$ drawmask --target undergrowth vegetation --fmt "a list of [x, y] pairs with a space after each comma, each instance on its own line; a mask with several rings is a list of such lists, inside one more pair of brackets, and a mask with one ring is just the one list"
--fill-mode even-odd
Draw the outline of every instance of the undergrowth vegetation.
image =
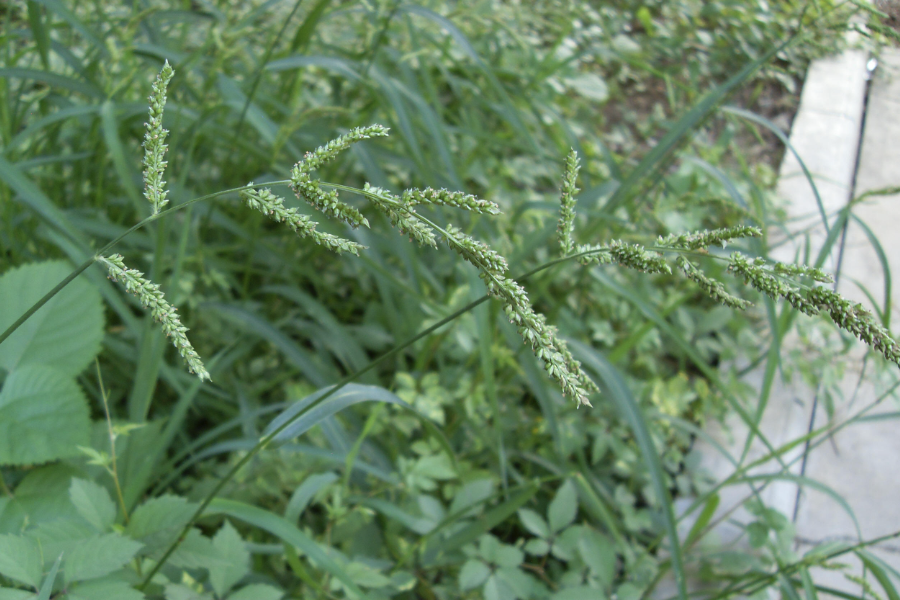
[[[771, 191], [781, 150], [772, 131], [789, 124], [801, 75], [809, 59], [839, 47], [854, 13], [882, 32], [890, 16], [857, 2], [465, 2], [181, 2], [83, 3], [37, 0], [2, 5], [4, 63], [0, 73], [0, 249], [0, 599], [548, 598], [637, 600], [659, 591], [668, 572], [683, 600], [693, 573], [712, 597], [817, 594], [808, 570], [856, 553], [890, 599], [897, 597], [888, 567], [864, 550], [873, 540], [819, 547], [801, 557], [794, 550], [790, 519], [760, 501], [762, 487], [790, 475], [786, 448], [774, 448], [758, 426], [777, 369], [821, 378], [848, 349], [839, 343], [810, 359], [776, 352], [786, 335], [857, 338], [890, 362], [900, 362], [888, 320], [838, 296], [822, 266], [835, 238], [805, 265], [769, 261], [769, 227], [779, 225], [779, 206]], [[692, 450], [704, 426], [734, 412], [768, 451], [752, 463], [745, 450], [728, 479], [709, 482]], [[737, 553], [711, 543], [721, 488], [746, 486], [749, 546]], [[767, 380], [759, 395], [740, 377], [767, 360]], [[831, 217], [834, 232], [849, 218], [845, 211]], [[809, 448], [828, 439], [817, 430]], [[730, 97], [739, 108], [717, 110]]]

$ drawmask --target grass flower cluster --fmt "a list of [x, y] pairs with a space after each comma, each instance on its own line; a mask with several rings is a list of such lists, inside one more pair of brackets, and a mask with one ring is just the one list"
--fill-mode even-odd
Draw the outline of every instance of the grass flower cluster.
[[558, 236], [562, 254], [565, 257], [574, 251], [574, 243], [572, 234], [574, 230], [575, 209], [576, 201], [575, 196], [579, 190], [576, 186], [577, 176], [580, 169], [580, 161], [575, 150], [571, 149], [566, 159], [560, 198], [560, 213], [558, 223]]
[[265, 214], [275, 221], [285, 223], [302, 238], [309, 238], [315, 243], [339, 254], [347, 252], [358, 256], [360, 250], [366, 247], [346, 239], [316, 230], [317, 223], [311, 220], [308, 216], [300, 214], [297, 209], [285, 207], [282, 198], [275, 196], [269, 189], [249, 189], [241, 191], [241, 196], [249, 207]]
[[177, 309], [166, 300], [158, 285], [145, 278], [143, 272], [126, 267], [122, 255], [115, 254], [110, 256], [101, 256], [98, 260], [107, 267], [110, 279], [122, 283], [127, 291], [137, 297], [143, 306], [149, 309], [152, 317], [160, 323], [164, 332], [172, 341], [191, 373], [196, 375], [202, 380], [211, 380], [210, 376], [186, 335], [188, 328], [183, 326], [177, 314]]
[[337, 219], [355, 228], [361, 225], [368, 227], [369, 223], [358, 210], [340, 201], [336, 190], [325, 191], [321, 187], [319, 181], [312, 178], [311, 173], [333, 159], [341, 152], [354, 143], [373, 137], [388, 136], [388, 128], [378, 125], [372, 126], [357, 128], [309, 153], [293, 167], [291, 174], [291, 188], [297, 196], [329, 217]]
[[166, 182], [162, 179], [167, 163], [164, 159], [167, 148], [165, 142], [168, 131], [162, 127], [163, 114], [167, 99], [166, 93], [168, 85], [174, 75], [174, 71], [167, 60], [152, 87], [152, 92], [149, 98], [149, 120], [146, 126], [146, 132], [143, 145], [145, 150], [143, 176], [145, 187], [145, 196], [150, 202], [153, 208], [153, 214], [157, 214], [168, 203], [167, 192], [164, 188]]

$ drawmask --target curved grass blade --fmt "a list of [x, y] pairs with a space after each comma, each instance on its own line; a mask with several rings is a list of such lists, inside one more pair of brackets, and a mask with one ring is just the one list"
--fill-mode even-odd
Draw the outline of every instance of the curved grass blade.
[[828, 486], [816, 480], [803, 476], [790, 473], [772, 473], [741, 477], [733, 483], [748, 483], [758, 481], [768, 482], [774, 480], [781, 480], [793, 482], [800, 486], [804, 486], [812, 488], [824, 493], [837, 502], [853, 521], [858, 536], [862, 539], [862, 533], [858, 521], [852, 508], [847, 501], [834, 490]]
[[670, 555], [672, 567], [681, 600], [688, 600], [684, 561], [678, 535], [674, 510], [656, 446], [653, 440], [643, 414], [626, 383], [617, 370], [602, 355], [586, 345], [573, 340], [569, 342], [573, 351], [586, 367], [594, 372], [609, 390], [609, 395], [631, 428], [648, 470], [653, 490], [662, 509], [662, 515], [670, 545]]
[[883, 312], [881, 315], [882, 323], [886, 328], [890, 328], [892, 290], [891, 270], [889, 262], [885, 252], [878, 238], [865, 222], [855, 215], [851, 215], [853, 220], [862, 228], [874, 250], [882, 267], [884, 287]]
[[809, 183], [813, 192], [820, 214], [826, 234], [830, 233], [830, 229], [827, 216], [823, 202], [811, 173], [802, 159], [785, 134], [779, 127], [767, 119], [750, 111], [735, 107], [727, 106], [722, 108], [723, 112], [730, 113], [758, 124], [768, 129], [775, 134], [790, 152], [794, 155], [798, 162], [805, 177]]
[[60, 554], [53, 565], [43, 583], [35, 599], [36, 600], [49, 600], [51, 595], [52, 591], [63, 555], [64, 554]]
[[104, 99], [103, 91], [94, 86], [93, 84], [51, 72], [33, 69], [14, 67], [7, 68], [0, 68], [0, 78], [13, 78], [37, 81], [45, 84], [52, 88], [60, 88], [83, 94], [86, 96], [97, 99]]
[[360, 598], [367, 598], [366, 594], [356, 585], [350, 575], [313, 540], [285, 518], [260, 508], [232, 500], [217, 498], [212, 500], [203, 514], [206, 516], [221, 515], [229, 516], [267, 531], [285, 542], [294, 546], [302, 551], [320, 567], [338, 579], [350, 590]]
[[888, 600], [900, 600], [900, 595], [887, 573], [892, 572], [895, 577], [899, 574], [883, 561], [873, 554], [865, 550], [857, 550], [855, 553], [863, 563], [872, 573], [881, 586], [887, 596]]
[[499, 505], [479, 516], [476, 520], [455, 533], [445, 540], [439, 542], [436, 547], [429, 550], [423, 559], [423, 563], [429, 563], [475, 540], [503, 522], [513, 514], [533, 497], [541, 487], [536, 482], [527, 483], [523, 489]]

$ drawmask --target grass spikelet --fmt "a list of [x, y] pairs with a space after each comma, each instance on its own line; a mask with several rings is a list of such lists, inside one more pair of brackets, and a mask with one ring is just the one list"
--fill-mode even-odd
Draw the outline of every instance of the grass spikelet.
[[308, 152], [304, 158], [294, 166], [291, 172], [291, 188], [296, 195], [329, 217], [340, 220], [354, 228], [364, 225], [369, 228], [369, 223], [358, 210], [340, 201], [337, 192], [333, 190], [325, 191], [321, 189], [320, 182], [311, 177], [311, 172], [320, 168], [354, 143], [373, 137], [388, 136], [388, 128], [380, 125], [373, 125], [354, 129], [348, 133], [333, 140], [311, 152]]
[[496, 203], [457, 191], [451, 191], [444, 189], [425, 188], [427, 189], [410, 189], [403, 192], [402, 201], [406, 206], [414, 206], [420, 204], [426, 204], [448, 206], [462, 209], [481, 214], [488, 214], [495, 215], [501, 213]]
[[174, 345], [188, 367], [188, 370], [202, 380], [207, 380], [211, 379], [200, 358], [185, 335], [188, 329], [182, 325], [177, 314], [177, 309], [167, 302], [158, 284], [153, 283], [144, 277], [142, 272], [126, 267], [121, 255], [116, 254], [108, 257], [101, 256], [97, 259], [107, 267], [110, 279], [122, 283], [127, 291], [138, 298], [142, 305], [150, 310], [151, 316], [160, 323], [165, 334], [172, 339]]
[[798, 289], [779, 280], [770, 273], [765, 261], [759, 258], [750, 259], [739, 253], [732, 253], [728, 270], [738, 275], [750, 286], [773, 299], [783, 298], [789, 302], [793, 307], [810, 316], [816, 315], [819, 311], [818, 307], [805, 296], [800, 293]]
[[819, 286], [808, 290], [807, 297], [809, 301], [827, 312], [836, 325], [852, 334], [878, 352], [891, 362], [900, 365], [900, 345], [893, 339], [888, 331], [874, 320], [872, 313], [860, 304], [854, 304], [837, 293], [825, 287]]
[[571, 254], [574, 248], [574, 243], [572, 235], [574, 230], [575, 208], [575, 195], [579, 190], [576, 186], [577, 175], [580, 168], [578, 156], [574, 149], [571, 149], [566, 159], [565, 170], [561, 191], [560, 200], [561, 205], [558, 223], [558, 235], [563, 257]]
[[591, 406], [588, 397], [591, 392], [599, 391], [596, 385], [581, 369], [580, 363], [570, 353], [564, 341], [558, 338], [556, 329], [546, 324], [546, 317], [534, 310], [524, 289], [515, 281], [505, 276], [508, 269], [505, 258], [485, 244], [465, 234], [456, 227], [448, 226], [445, 238], [452, 249], [480, 270], [480, 276], [486, 283], [488, 294], [499, 299], [503, 303], [506, 316], [517, 329], [524, 342], [529, 344], [536, 357], [542, 360], [549, 376], [557, 381], [564, 395], [573, 397], [579, 407], [583, 405]]
[[386, 215], [394, 227], [398, 228], [400, 232], [410, 237], [410, 241], [415, 240], [419, 245], [437, 248], [437, 242], [432, 228], [421, 220], [410, 206], [398, 197], [385, 190], [366, 183], [363, 190], [373, 205]]
[[337, 253], [349, 252], [359, 257], [359, 251], [366, 248], [362, 245], [328, 233], [320, 232], [315, 229], [317, 224], [307, 216], [299, 213], [297, 209], [285, 207], [282, 198], [275, 196], [269, 189], [252, 190], [242, 190], [241, 196], [250, 207], [263, 213], [278, 222], [283, 222], [302, 238], [309, 238], [315, 243]]
[[724, 284], [708, 276], [699, 269], [691, 262], [682, 256], [676, 258], [676, 264], [684, 273], [687, 277], [693, 281], [708, 295], [715, 300], [729, 307], [744, 310], [753, 304], [744, 299], [729, 294], [725, 289]]
[[167, 60], [152, 87], [152, 92], [149, 98], [149, 120], [146, 126], [146, 131], [143, 144], [145, 151], [143, 162], [144, 167], [143, 176], [145, 188], [144, 195], [150, 202], [153, 208], [153, 214], [157, 214], [168, 202], [165, 183], [162, 179], [167, 163], [164, 159], [167, 148], [165, 142], [168, 131], [162, 127], [162, 117], [167, 98], [166, 93], [168, 84], [173, 76], [174, 72]]
[[762, 230], [757, 227], [740, 225], [728, 228], [721, 228], [710, 231], [706, 230], [677, 235], [671, 235], [659, 238], [658, 245], [691, 250], [695, 250], [715, 245], [725, 248], [728, 242], [734, 239], [750, 237], [762, 237]]

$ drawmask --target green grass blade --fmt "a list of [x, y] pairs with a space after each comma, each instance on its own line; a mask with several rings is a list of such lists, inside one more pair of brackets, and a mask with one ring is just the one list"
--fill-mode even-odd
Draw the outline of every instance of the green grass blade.
[[890, 577], [889, 573], [893, 572], [894, 576], [897, 577], [897, 572], [875, 555], [865, 550], [857, 550], [855, 553], [872, 573], [884, 591], [889, 600], [900, 600], [900, 595]]
[[41, 82], [52, 88], [68, 90], [82, 94], [90, 98], [99, 99], [104, 99], [104, 93], [93, 84], [55, 73], [33, 69], [14, 67], [0, 68], [0, 78], [19, 79], [23, 79]]
[[335, 379], [335, 374], [325, 370], [320, 361], [264, 318], [245, 309], [236, 306], [217, 303], [205, 303], [202, 308], [215, 312], [247, 333], [256, 336], [273, 344], [283, 355], [292, 364], [317, 387], [323, 387]]
[[857, 216], [852, 214], [852, 219], [862, 228], [878, 258], [880, 264], [882, 268], [884, 288], [883, 311], [881, 315], [882, 323], [886, 328], [890, 328], [892, 293], [891, 268], [886, 254], [878, 238], [868, 225]]
[[340, 580], [348, 589], [361, 598], [367, 598], [366, 594], [356, 585], [350, 575], [327, 553], [320, 548], [318, 544], [285, 518], [263, 509], [236, 501], [217, 498], [212, 500], [204, 513], [205, 516], [220, 515], [229, 516], [264, 530], [285, 542], [294, 546], [311, 558], [321, 568]]
[[648, 471], [654, 493], [660, 505], [670, 545], [670, 555], [672, 567], [681, 600], [687, 600], [687, 582], [684, 567], [684, 560], [678, 535], [674, 509], [656, 446], [641, 410], [624, 380], [617, 370], [597, 351], [579, 342], [570, 342], [573, 351], [586, 368], [594, 372], [607, 388], [609, 395], [632, 430]]
[[38, 593], [35, 597], [35, 600], [49, 600], [63, 556], [63, 554], [60, 554], [54, 563], [48, 574], [44, 580]]
[[39, 6], [33, 0], [29, 0], [27, 4], [28, 19], [31, 27], [33, 37], [41, 59], [42, 64], [45, 70], [49, 70], [49, 56], [50, 40], [49, 33]]
[[775, 134], [790, 152], [794, 155], [798, 162], [805, 177], [809, 183], [814, 195], [826, 233], [830, 233], [830, 229], [827, 216], [824, 205], [816, 184], [811, 173], [802, 158], [790, 142], [788, 138], [780, 128], [769, 120], [748, 110], [729, 106], [722, 108], [723, 112], [730, 113], [765, 127]]

